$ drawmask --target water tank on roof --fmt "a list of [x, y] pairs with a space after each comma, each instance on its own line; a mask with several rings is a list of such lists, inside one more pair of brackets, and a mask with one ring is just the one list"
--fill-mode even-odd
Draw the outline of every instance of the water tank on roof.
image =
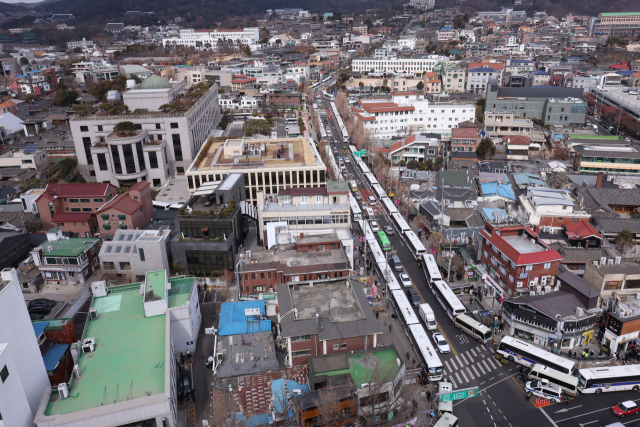
[[107, 101], [110, 102], [121, 102], [122, 100], [122, 96], [119, 91], [115, 90], [110, 90], [112, 91], [108, 91], [107, 97]]
[[135, 79], [127, 79], [126, 82], [126, 88], [128, 89], [132, 89], [136, 87], [136, 83]]

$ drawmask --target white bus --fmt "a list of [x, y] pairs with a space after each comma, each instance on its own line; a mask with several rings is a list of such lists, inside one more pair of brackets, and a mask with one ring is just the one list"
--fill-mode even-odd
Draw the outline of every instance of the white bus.
[[373, 186], [374, 184], [378, 184], [379, 186], [379, 183], [373, 174], [369, 172], [370, 173], [363, 173], [365, 180], [369, 185], [369, 186]]
[[411, 325], [420, 324], [418, 316], [415, 313], [411, 304], [402, 290], [391, 291], [396, 308], [396, 310], [401, 318], [404, 325], [407, 327]]
[[427, 253], [423, 255], [423, 269], [427, 278], [430, 287], [433, 287], [433, 282], [437, 281], [441, 281], [443, 280], [434, 256], [431, 254]]
[[419, 349], [420, 356], [422, 357], [428, 376], [431, 381], [440, 381], [443, 376], [443, 365], [436, 351], [428, 337], [422, 325], [418, 324], [413, 324], [408, 327], [412, 338], [416, 347]]
[[510, 360], [526, 366], [531, 367], [538, 363], [556, 370], [562, 373], [570, 374], [575, 366], [575, 362], [569, 360], [537, 347], [529, 343], [509, 336], [505, 336], [498, 347], [497, 353]]
[[390, 216], [392, 225], [393, 225], [396, 230], [398, 234], [402, 235], [404, 232], [409, 231], [411, 230], [410, 226], [409, 226], [400, 213], [392, 213]]
[[383, 209], [387, 215], [391, 215], [395, 213], [399, 213], [394, 203], [387, 197], [385, 197], [381, 199], [381, 204], [383, 208]]
[[575, 397], [578, 392], [578, 378], [572, 375], [563, 373], [556, 370], [540, 364], [535, 364], [527, 374], [528, 380], [547, 380], [548, 382], [560, 387], [565, 393]]
[[622, 366], [616, 366], [597, 368], [580, 369], [578, 372], [578, 388], [581, 393], [595, 393], [630, 390], [637, 391], [640, 389], [640, 365], [624, 365]]
[[450, 288], [446, 282], [440, 280], [433, 283], [432, 290], [438, 301], [450, 318], [454, 320], [456, 316], [465, 313], [466, 309], [455, 294]]
[[359, 219], [362, 219], [362, 212], [358, 204], [356, 198], [350, 196], [348, 197], [351, 210], [352, 220], [353, 221], [355, 221]]
[[404, 235], [407, 246], [416, 260], [421, 260], [424, 254], [426, 254], [426, 248], [419, 238], [416, 233], [410, 230], [405, 232]]
[[383, 198], [387, 198], [388, 196], [382, 187], [378, 184], [373, 184], [372, 187], [373, 193], [375, 197], [379, 200]]
[[492, 336], [490, 328], [477, 321], [471, 317], [464, 314], [459, 314], [453, 321], [454, 325], [468, 334], [485, 344]]
[[[384, 274], [380, 277], [384, 277], [387, 283], [387, 286], [390, 292], [393, 291], [401, 291], [402, 288], [396, 279], [394, 275], [390, 266], [385, 263], [385, 269], [381, 272]], [[382, 268], [382, 265], [378, 264], [379, 268]]]

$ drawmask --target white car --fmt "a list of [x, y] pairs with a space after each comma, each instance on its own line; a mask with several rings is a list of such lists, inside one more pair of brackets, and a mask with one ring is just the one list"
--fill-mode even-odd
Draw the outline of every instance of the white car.
[[351, 162], [350, 157], [349, 159], [348, 157], [344, 159], [345, 163], [350, 163]]
[[432, 336], [434, 343], [438, 349], [439, 352], [444, 354], [445, 353], [450, 353], [450, 348], [447, 342], [441, 334], [437, 332], [435, 332]]
[[380, 231], [380, 229], [378, 223], [374, 221], [371, 221], [370, 224], [372, 231], [372, 232], [376, 233]]
[[403, 273], [400, 273], [399, 276], [400, 280], [405, 287], [412, 287], [412, 282], [410, 278], [407, 274]]

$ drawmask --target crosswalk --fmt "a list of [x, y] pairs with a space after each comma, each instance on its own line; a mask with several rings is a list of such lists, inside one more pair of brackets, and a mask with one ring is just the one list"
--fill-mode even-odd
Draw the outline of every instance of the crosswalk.
[[453, 384], [454, 389], [489, 373], [497, 369], [501, 366], [499, 362], [494, 359], [493, 354], [485, 345], [480, 345], [443, 362], [445, 366], [444, 373], [447, 381]]

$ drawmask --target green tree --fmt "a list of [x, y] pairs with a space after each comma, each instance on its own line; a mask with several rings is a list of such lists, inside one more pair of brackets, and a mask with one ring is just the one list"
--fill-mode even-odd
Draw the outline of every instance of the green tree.
[[411, 160], [406, 164], [407, 168], [411, 170], [415, 170], [417, 169], [419, 164], [417, 160]]
[[248, 45], [244, 45], [242, 49], [243, 53], [247, 56], [251, 56], [252, 52], [250, 47]]
[[477, 156], [483, 159], [488, 155], [492, 155], [496, 153], [496, 148], [492, 141], [489, 137], [484, 137], [481, 141], [476, 150]]
[[419, 162], [418, 166], [418, 170], [423, 171], [427, 170], [427, 166], [425, 162]]
[[634, 245], [635, 238], [635, 234], [628, 230], [624, 229], [616, 235], [615, 239], [615, 243], [622, 247], [623, 251], [628, 248]]
[[425, 162], [426, 164], [426, 170], [433, 170], [433, 166], [434, 164], [432, 160], [430, 159], [429, 159]]
[[29, 102], [31, 102], [37, 99], [37, 97], [33, 94], [28, 94], [24, 96], [24, 101], [28, 103]]
[[127, 135], [131, 135], [132, 134], [137, 130], [135, 125], [133, 122], [129, 121], [118, 122], [114, 127], [114, 131], [118, 133], [119, 136]]
[[112, 84], [113, 84], [111, 80], [104, 80], [97, 83], [90, 84], [87, 88], [88, 92], [95, 97], [100, 101], [105, 100], [107, 94], [109, 90], [112, 90]]
[[402, 167], [406, 166], [406, 162], [405, 160], [401, 160], [399, 163], [399, 166]]
[[130, 112], [129, 108], [127, 105], [123, 104], [116, 106], [111, 110], [111, 115], [129, 114]]
[[75, 166], [76, 162], [76, 160], [68, 157], [62, 160], [58, 163], [58, 169], [60, 174], [60, 178], [64, 180], [66, 180], [69, 175]]
[[246, 136], [250, 136], [256, 134], [269, 135], [271, 128], [269, 124], [266, 120], [258, 119], [251, 119], [244, 122], [243, 127], [243, 132]]
[[416, 88], [420, 91], [422, 91], [424, 88], [424, 83], [421, 81], [419, 81], [416, 86]]
[[72, 89], [66, 90], [68, 89], [58, 89], [55, 94], [55, 96], [53, 100], [53, 104], [57, 106], [71, 106], [78, 97], [78, 95], [76, 91]]
[[77, 47], [73, 49], [73, 53], [82, 53], [82, 49], [83, 48]]
[[184, 267], [179, 261], [175, 260], [173, 263], [173, 270], [178, 274], [180, 274], [185, 269]]
[[23, 57], [20, 58], [20, 65], [28, 65], [29, 63], [29, 62], [28, 58], [27, 58], [23, 56]]

